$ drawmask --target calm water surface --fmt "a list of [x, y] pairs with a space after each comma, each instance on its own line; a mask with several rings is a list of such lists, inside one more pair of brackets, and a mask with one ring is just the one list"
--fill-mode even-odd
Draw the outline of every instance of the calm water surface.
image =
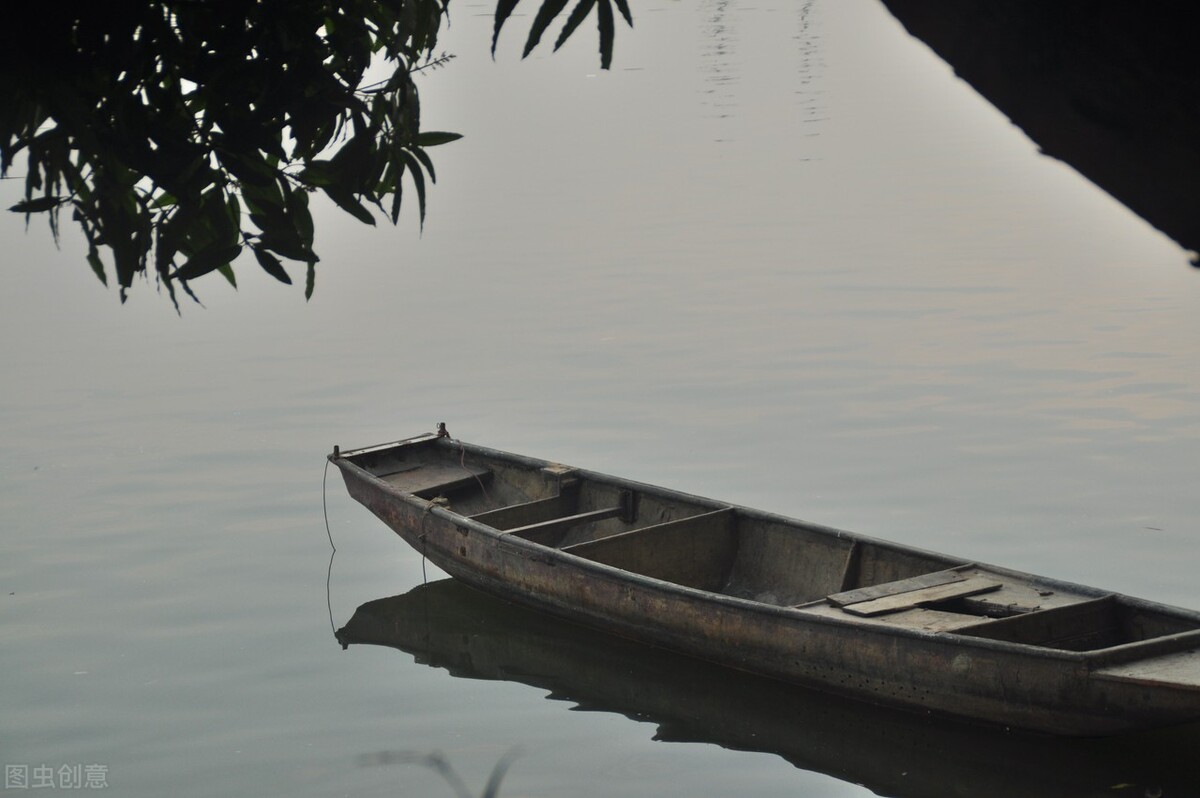
[[[332, 632], [369, 601], [407, 593], [438, 576], [330, 481], [327, 514], [338, 549], [325, 599], [329, 547], [322, 511], [324, 453], [420, 433], [444, 420], [459, 437], [969, 557], [1200, 608], [1194, 469], [1200, 445], [1200, 283], [1178, 247], [1068, 168], [1047, 158], [874, 2], [650, 2], [635, 7], [636, 29], [619, 32], [615, 69], [598, 74], [593, 41], [581, 34], [562, 52], [518, 61], [520, 20], [489, 59], [490, 5], [456, 5], [446, 47], [460, 57], [422, 80], [426, 127], [467, 134], [437, 154], [439, 177], [425, 228], [370, 229], [327, 209], [317, 227], [323, 266], [312, 303], [244, 267], [239, 293], [212, 281], [180, 319], [147, 285], [123, 308], [89, 276], [75, 236], [55, 249], [46, 230], [4, 217], [0, 419], [0, 635], [0, 760], [15, 765], [103, 764], [113, 795], [450, 795], [448, 785], [405, 753], [441, 751], [476, 793], [504, 753], [520, 747], [501, 796], [981, 794], [1002, 761], [1015, 770], [1033, 748], [1019, 739], [941, 757], [889, 742], [904, 738], [941, 752], [956, 734], [870, 716], [892, 736], [855, 738], [819, 698], [790, 695], [798, 737], [813, 737], [805, 713], [830, 726], [817, 751], [752, 741], [788, 719], [711, 707], [697, 697], [720, 692], [720, 678], [610, 647], [627, 684], [695, 684], [671, 706], [596, 694], [561, 671], [496, 679], [482, 635], [468, 667], [429, 668], [430, 651], [337, 643]], [[1007, 794], [1077, 794], [1081, 770], [1108, 780], [1107, 758], [1072, 748]], [[582, 649], [595, 662], [609, 646], [541, 636], [538, 662]], [[749, 707], [762, 690], [735, 682], [728, 689]]]

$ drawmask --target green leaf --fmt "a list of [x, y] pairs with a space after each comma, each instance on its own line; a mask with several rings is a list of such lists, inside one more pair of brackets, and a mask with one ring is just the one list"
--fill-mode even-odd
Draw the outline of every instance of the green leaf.
[[523, 58], [528, 56], [540, 41], [541, 37], [551, 23], [566, 7], [570, 0], [545, 0], [536, 15], [529, 34], [522, 56]]
[[288, 219], [305, 247], [311, 249], [315, 233], [314, 223], [309, 208], [309, 199], [306, 191], [294, 191], [287, 196], [286, 208]]
[[203, 250], [190, 258], [171, 275], [173, 279], [184, 281], [192, 280], [227, 265], [239, 255], [242, 248], [240, 244], [233, 246], [214, 246]]
[[241, 206], [236, 194], [231, 193], [228, 197], [225, 208], [226, 212], [226, 219], [228, 223], [225, 232], [225, 244], [232, 245], [239, 241], [241, 236]]
[[306, 301], [310, 300], [315, 288], [315, 263], [310, 262], [307, 267], [306, 282], [305, 297]]
[[48, 211], [57, 207], [67, 200], [66, 198], [55, 196], [45, 196], [40, 198], [19, 202], [8, 209], [13, 212], [29, 214]]
[[597, 20], [599, 35], [599, 44], [602, 69], [609, 69], [612, 61], [614, 41], [614, 19], [612, 7], [610, 0], [597, 0]]
[[433, 163], [429, 155], [423, 149], [416, 148], [410, 151], [421, 163], [429, 174], [431, 182], [436, 182], [436, 176]]
[[305, 247], [297, 240], [293, 230], [289, 237], [282, 237], [266, 232], [259, 237], [259, 245], [292, 260], [317, 262], [319, 259], [310, 247]]
[[355, 199], [351, 194], [336, 186], [327, 186], [322, 189], [329, 198], [345, 211], [366, 224], [375, 226], [375, 219], [368, 209]]
[[240, 230], [241, 214], [241, 205], [236, 194], [230, 193], [227, 199], [227, 213], [232, 224]]
[[627, 24], [631, 27], [633, 26], [633, 21], [631, 11], [627, 0], [615, 0], [616, 4]]
[[313, 186], [322, 187], [337, 183], [337, 177], [334, 169], [329, 161], [323, 160], [313, 160], [299, 173], [298, 177], [301, 181]]
[[494, 20], [494, 28], [492, 46], [492, 53], [494, 57], [501, 29], [517, 5], [520, 0], [498, 0]]
[[372, 134], [367, 132], [359, 132], [333, 156], [330, 162], [335, 180], [346, 186], [349, 191], [358, 192], [368, 183], [367, 176], [371, 168], [377, 146]]
[[232, 268], [229, 264], [225, 264], [225, 265], [217, 267], [217, 271], [222, 274], [231, 285], [236, 289], [237, 287], [236, 278]]
[[568, 39], [584, 20], [595, 4], [596, 0], [580, 0], [570, 14], [554, 46], [556, 52]]
[[406, 165], [402, 162], [398, 164], [395, 176], [395, 182], [393, 190], [393, 197], [390, 215], [393, 225], [397, 224], [402, 202], [402, 180]]
[[91, 248], [87, 256], [87, 260], [93, 271], [103, 284], [107, 287], [107, 279], [103, 263], [100, 258], [98, 250]]
[[169, 274], [175, 256], [181, 246], [189, 216], [189, 210], [184, 207], [176, 207], [162, 216], [156, 226], [155, 269], [159, 275], [168, 278], [165, 282], [170, 286]]
[[431, 132], [427, 131], [419, 134], [416, 138], [416, 145], [423, 148], [437, 146], [455, 141], [462, 138], [461, 134], [449, 132]]
[[425, 188], [424, 175], [417, 161], [411, 154], [406, 151], [401, 150], [400, 155], [406, 162], [418, 195], [418, 201], [420, 222], [422, 230], [425, 217]]
[[[278, 176], [278, 170], [272, 167], [267, 159], [255, 152], [236, 152], [229, 147], [218, 145], [213, 148], [221, 162], [242, 184], [259, 185], [266, 185], [276, 180]], [[198, 170], [207, 164], [204, 160], [192, 166]]]
[[281, 282], [291, 285], [292, 281], [290, 277], [283, 267], [281, 261], [269, 252], [258, 246], [252, 247], [255, 256], [259, 264], [268, 274]]
[[274, 212], [282, 214], [285, 203], [284, 195], [277, 180], [262, 184], [252, 184], [242, 183], [240, 187], [242, 196], [252, 213], [267, 214]]

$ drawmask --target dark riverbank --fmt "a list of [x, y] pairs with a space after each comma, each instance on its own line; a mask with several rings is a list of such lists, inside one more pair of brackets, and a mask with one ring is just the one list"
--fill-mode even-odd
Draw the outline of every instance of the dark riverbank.
[[1194, 59], [1195, 7], [1188, 4], [1158, 4], [1138, 8], [1114, 2], [983, 2], [932, 3], [925, 0], [884, 0], [884, 4], [911, 34], [925, 43], [952, 66], [958, 75], [1014, 122], [1048, 155], [1064, 161], [1192, 253], [1200, 252], [1200, 194], [1195, 190], [1200, 172], [1200, 74]]

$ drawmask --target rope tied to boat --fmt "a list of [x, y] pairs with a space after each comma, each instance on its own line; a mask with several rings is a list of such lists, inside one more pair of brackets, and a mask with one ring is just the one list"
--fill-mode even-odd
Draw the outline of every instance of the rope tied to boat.
[[[426, 547], [426, 522], [434, 507], [447, 507], [449, 503], [447, 498], [443, 496], [438, 496], [428, 501], [421, 515], [421, 519], [420, 532], [417, 538], [420, 542], [422, 577], [422, 585], [427, 584], [426, 562], [427, 558]], [[444, 424], [438, 426], [444, 430]]]
[[[333, 617], [331, 595], [332, 566], [337, 550], [333, 540], [329, 521], [327, 499], [327, 476], [330, 461], [326, 458], [322, 482], [322, 505], [326, 531], [331, 547], [331, 554], [327, 572], [327, 606], [331, 628], [336, 638], [337, 629]], [[335, 445], [335, 453], [337, 448]]]
[[456, 444], [460, 449], [460, 468], [472, 475], [478, 484], [485, 500], [490, 503], [491, 499], [486, 487], [480, 476], [465, 465], [465, 460], [466, 452], [465, 443], [460, 439], [455, 438], [449, 433], [445, 422], [438, 422], [436, 430], [436, 438], [447, 438], [452, 444]]

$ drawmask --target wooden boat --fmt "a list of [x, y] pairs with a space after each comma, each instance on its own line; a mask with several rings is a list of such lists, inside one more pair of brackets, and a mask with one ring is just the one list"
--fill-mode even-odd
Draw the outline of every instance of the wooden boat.
[[597, 473], [465, 443], [449, 437], [442, 428], [439, 433], [331, 455], [351, 494], [439, 568], [480, 590], [583, 624], [734, 668], [877, 703], [1055, 734], [1098, 735], [1200, 720], [1200, 613], [910, 547]]

